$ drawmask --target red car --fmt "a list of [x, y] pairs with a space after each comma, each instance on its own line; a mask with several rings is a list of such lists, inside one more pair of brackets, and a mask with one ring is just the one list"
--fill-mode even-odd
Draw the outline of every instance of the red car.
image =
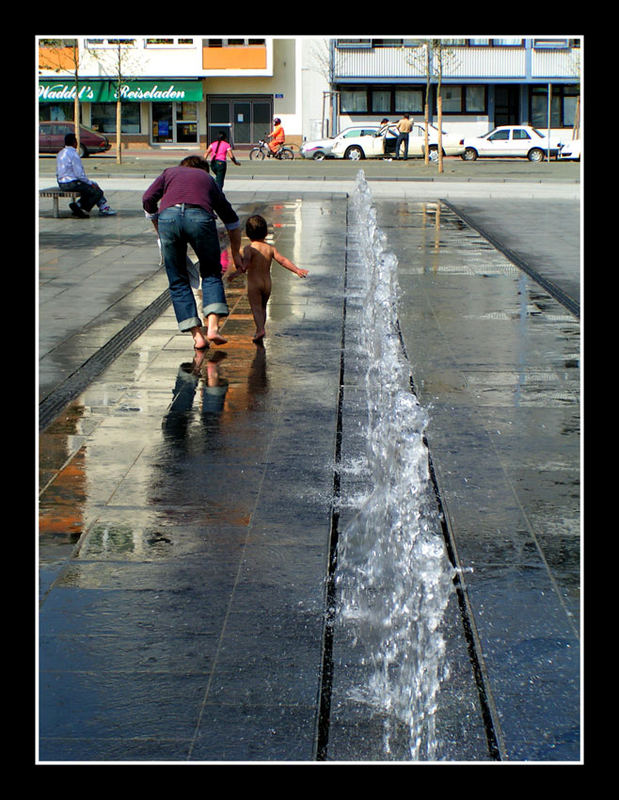
[[[65, 147], [64, 138], [66, 134], [75, 132], [75, 127], [72, 122], [48, 121], [41, 121], [39, 125], [39, 153], [57, 153]], [[111, 145], [107, 137], [95, 131], [80, 125], [80, 142], [79, 153], [84, 158], [92, 153], [101, 153], [109, 150]]]

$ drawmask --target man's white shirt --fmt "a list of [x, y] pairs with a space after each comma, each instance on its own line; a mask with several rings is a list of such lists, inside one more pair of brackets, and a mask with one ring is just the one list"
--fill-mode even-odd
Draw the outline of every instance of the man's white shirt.
[[60, 183], [64, 183], [77, 180], [90, 184], [91, 182], [86, 175], [79, 155], [75, 147], [65, 146], [57, 155], [57, 170], [56, 168], [57, 180]]

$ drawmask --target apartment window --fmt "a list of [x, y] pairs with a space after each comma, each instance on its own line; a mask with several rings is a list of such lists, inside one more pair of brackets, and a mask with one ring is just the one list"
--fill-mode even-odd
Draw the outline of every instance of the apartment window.
[[136, 40], [131, 38], [100, 38], [94, 39], [90, 38], [86, 40], [86, 48], [102, 47], [133, 46], [135, 45]]
[[344, 49], [349, 49], [362, 48], [367, 49], [372, 47], [372, 39], [336, 39], [336, 47]]
[[262, 46], [266, 45], [266, 39], [248, 38], [232, 38], [230, 39], [207, 39], [205, 42], [206, 46], [210, 48], [229, 47]]
[[424, 109], [424, 90], [420, 89], [396, 89], [394, 94], [395, 96], [394, 110], [398, 113], [421, 113]]
[[341, 112], [346, 113], [364, 113], [368, 111], [367, 93], [367, 89], [357, 89], [353, 90], [342, 90], [340, 93], [340, 104]]
[[391, 109], [391, 92], [388, 90], [373, 90], [371, 93], [371, 108], [373, 113], [390, 113]]
[[486, 113], [486, 88], [482, 85], [457, 86], [447, 85], [441, 86], [441, 95], [443, 99], [442, 107], [443, 113], [459, 113], [463, 114]]
[[167, 38], [147, 38], [145, 41], [146, 47], [150, 48], [163, 47], [186, 46], [193, 46], [193, 38], [173, 37], [169, 37]]
[[484, 86], [475, 85], [465, 86], [465, 91], [464, 96], [465, 106], [463, 110], [467, 113], [485, 113], [486, 109], [486, 90]]
[[522, 38], [502, 38], [500, 39], [493, 39], [492, 42], [494, 46], [499, 47], [518, 47], [523, 45], [523, 41]]
[[440, 92], [442, 99], [442, 110], [446, 113], [458, 113], [462, 111], [462, 90], [460, 86], [442, 86]]
[[[577, 86], [552, 85], [551, 90], [551, 112], [550, 127], [555, 128], [571, 128], [574, 124], [579, 90]], [[548, 86], [537, 86], [531, 88], [530, 99], [530, 120], [533, 127], [544, 129], [548, 127]]]

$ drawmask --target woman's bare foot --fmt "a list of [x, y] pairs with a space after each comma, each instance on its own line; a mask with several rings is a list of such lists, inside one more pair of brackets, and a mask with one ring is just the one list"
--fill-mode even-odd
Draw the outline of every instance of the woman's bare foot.
[[208, 342], [203, 335], [201, 326], [195, 326], [191, 331], [194, 343], [194, 348], [197, 350], [205, 350], [208, 346]]
[[207, 318], [208, 327], [206, 335], [208, 342], [215, 344], [224, 344], [228, 341], [219, 331], [219, 316], [215, 314], [210, 314]]
[[258, 331], [256, 331], [256, 332], [252, 339], [253, 342], [258, 342], [262, 340], [265, 335], [265, 331], [266, 330], [262, 329]]

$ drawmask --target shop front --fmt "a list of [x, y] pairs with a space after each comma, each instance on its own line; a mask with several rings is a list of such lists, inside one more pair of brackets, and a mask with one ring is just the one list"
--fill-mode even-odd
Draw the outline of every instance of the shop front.
[[203, 97], [202, 80], [145, 80], [123, 81], [119, 89], [117, 80], [89, 80], [83, 79], [76, 84], [70, 80], [39, 80], [39, 115], [41, 120], [73, 120], [75, 94], [79, 94], [81, 123], [109, 136], [116, 136], [116, 106], [119, 95], [122, 103], [121, 131], [127, 143], [147, 143], [154, 146], [167, 145], [199, 145], [198, 109]]

